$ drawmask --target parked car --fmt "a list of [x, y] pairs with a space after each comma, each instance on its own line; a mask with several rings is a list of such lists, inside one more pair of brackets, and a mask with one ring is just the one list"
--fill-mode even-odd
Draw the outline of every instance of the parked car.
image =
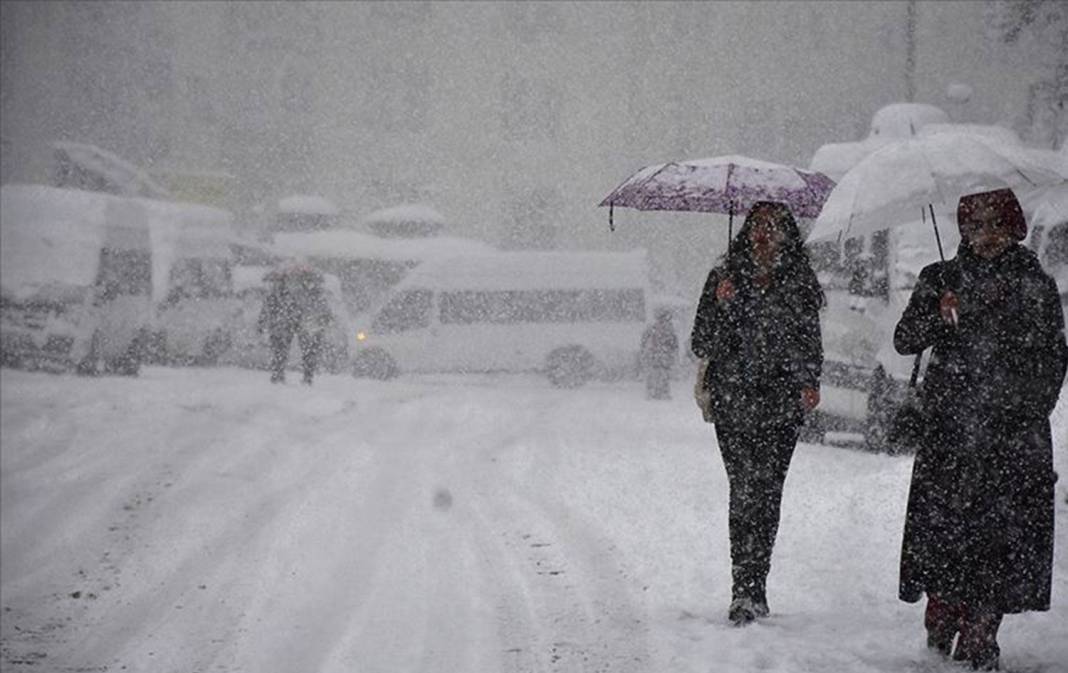
[[840, 289], [826, 289], [828, 304], [821, 315], [824, 349], [824, 362], [821, 386], [821, 403], [802, 429], [802, 438], [807, 441], [860, 447], [879, 452], [903, 452], [915, 447], [888, 446], [886, 439], [888, 426], [898, 406], [905, 397], [913, 359], [897, 354], [892, 345], [893, 331], [908, 299], [909, 292], [893, 292], [891, 300], [856, 295]]

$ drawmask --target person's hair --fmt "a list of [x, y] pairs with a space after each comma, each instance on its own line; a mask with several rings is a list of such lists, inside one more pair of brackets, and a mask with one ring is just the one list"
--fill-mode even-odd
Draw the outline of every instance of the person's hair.
[[780, 244], [779, 263], [772, 272], [774, 281], [794, 286], [799, 292], [803, 301], [810, 301], [818, 308], [826, 304], [825, 297], [806, 250], [797, 224], [788, 206], [784, 203], [771, 201], [758, 201], [750, 209], [742, 226], [729, 245], [729, 253], [724, 264], [732, 278], [736, 278], [741, 286], [747, 290], [752, 286], [755, 267], [749, 234], [753, 227], [757, 214], [764, 213], [771, 214], [775, 227], [785, 235]]

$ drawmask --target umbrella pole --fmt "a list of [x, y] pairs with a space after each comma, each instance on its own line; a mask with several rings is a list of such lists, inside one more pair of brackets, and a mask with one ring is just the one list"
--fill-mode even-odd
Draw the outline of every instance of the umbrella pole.
[[614, 232], [614, 223], [613, 216], [614, 202], [610, 202], [609, 207], [609, 220], [610, 232]]
[[731, 251], [731, 245], [733, 238], [733, 217], [734, 213], [733, 202], [731, 202], [729, 206], [728, 234], [728, 238], [727, 259], [729, 262]]
[[945, 263], [945, 258], [938, 228], [932, 203], [928, 207], [930, 211], [935, 236], [941, 261]]

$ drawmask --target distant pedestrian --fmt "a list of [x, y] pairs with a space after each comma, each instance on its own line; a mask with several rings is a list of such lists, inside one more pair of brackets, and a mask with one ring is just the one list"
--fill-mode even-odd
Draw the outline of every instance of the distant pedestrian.
[[753, 206], [741, 230], [731, 244], [726, 263], [710, 272], [699, 303], [691, 340], [693, 353], [708, 362], [704, 383], [708, 399], [707, 416], [714, 424], [730, 487], [729, 526], [733, 586], [728, 619], [742, 625], [769, 613], [765, 587], [779, 521], [784, 482], [805, 414], [819, 405], [819, 385], [823, 359], [818, 312], [825, 298], [801, 241], [797, 225], [787, 205], [762, 201]]
[[929, 426], [914, 461], [902, 546], [899, 596], [912, 603], [927, 595], [925, 618], [928, 646], [982, 671], [999, 669], [998, 630], [1004, 614], [1047, 610], [1050, 604], [1054, 524], [1054, 481], [1050, 415], [1057, 401], [1068, 361], [1063, 314], [1054, 280], [1042, 269], [1034, 253], [1020, 244], [1028, 227], [1013, 191], [1006, 189], [963, 197], [957, 206], [961, 240], [956, 258], [924, 268], [894, 334], [896, 351], [909, 356], [933, 348], [923, 385], [922, 398]]
[[271, 352], [271, 383], [283, 383], [290, 346], [295, 335], [301, 348], [303, 377], [303, 383], [310, 385], [316, 372], [323, 342], [325, 329], [330, 323], [332, 316], [326, 301], [323, 276], [317, 271], [305, 265], [294, 265], [268, 273], [269, 290], [258, 320], [259, 331], [268, 333]]
[[673, 325], [670, 311], [664, 307], [656, 311], [655, 322], [646, 329], [642, 336], [640, 351], [640, 363], [645, 376], [647, 398], [654, 400], [670, 400], [670, 378], [673, 367], [677, 364], [679, 347], [678, 339]]

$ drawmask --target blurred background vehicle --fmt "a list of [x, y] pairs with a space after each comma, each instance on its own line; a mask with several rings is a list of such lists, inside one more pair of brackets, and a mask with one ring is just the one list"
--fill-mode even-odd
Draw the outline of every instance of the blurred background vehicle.
[[0, 188], [0, 339], [0, 358], [5, 366], [63, 371], [77, 368], [84, 373], [95, 373], [101, 365], [108, 373], [137, 374], [152, 319], [154, 255], [148, 209], [143, 201], [98, 193], [41, 186], [7, 185]]
[[410, 271], [380, 305], [363, 315], [356, 338], [353, 366], [354, 375], [387, 379], [400, 372], [434, 372], [541, 371], [558, 387], [575, 387], [595, 378], [614, 378], [636, 374], [638, 346], [649, 317], [646, 304], [649, 293], [648, 267], [644, 251], [625, 253], [591, 252], [500, 252], [424, 261]]

